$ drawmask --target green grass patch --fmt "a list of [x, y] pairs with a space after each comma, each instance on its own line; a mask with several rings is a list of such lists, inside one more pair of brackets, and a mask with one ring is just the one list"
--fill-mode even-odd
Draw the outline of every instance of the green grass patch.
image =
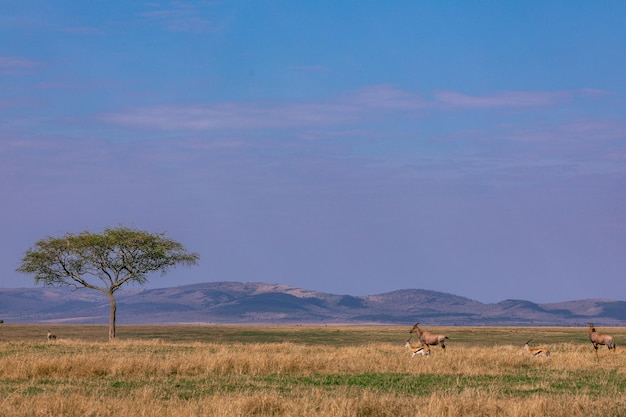
[[297, 377], [280, 374], [267, 375], [257, 380], [270, 388], [286, 391], [309, 387], [322, 387], [331, 390], [340, 387], [368, 390], [406, 395], [428, 396], [435, 392], [459, 393], [469, 389], [482, 391], [510, 397], [527, 396], [539, 393], [554, 394], [577, 394], [582, 392], [594, 396], [602, 396], [607, 394], [607, 390], [616, 394], [621, 394], [626, 386], [626, 378], [621, 374], [614, 372], [611, 378], [599, 378], [587, 373], [567, 376], [553, 375], [529, 375], [525, 374], [505, 375], [451, 375], [392, 373], [328, 374], [322, 374]]

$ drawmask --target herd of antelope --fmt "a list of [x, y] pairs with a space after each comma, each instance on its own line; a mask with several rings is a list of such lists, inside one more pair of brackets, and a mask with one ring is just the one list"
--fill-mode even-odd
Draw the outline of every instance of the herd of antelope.
[[[410, 330], [411, 336], [405, 343], [405, 347], [409, 349], [412, 353], [411, 357], [418, 355], [429, 357], [431, 352], [430, 346], [440, 345], [444, 352], [446, 348], [445, 344], [446, 340], [450, 340], [446, 335], [440, 334], [433, 334], [420, 330], [418, 321]], [[596, 358], [598, 357], [598, 347], [602, 345], [606, 346], [609, 351], [615, 353], [616, 347], [612, 336], [598, 333], [595, 328], [593, 323], [589, 321], [588, 336], [595, 350]], [[524, 350], [528, 352], [531, 357], [541, 357], [550, 358], [550, 350], [545, 347], [530, 347], [529, 343], [533, 340], [529, 339], [524, 346]], [[413, 334], [417, 337], [417, 343], [412, 340]]]
[[[431, 351], [430, 347], [440, 345], [444, 353], [446, 348], [445, 344], [447, 340], [451, 340], [446, 335], [440, 334], [433, 334], [429, 332], [420, 330], [418, 321], [410, 330], [411, 337], [406, 341], [405, 345], [412, 353], [411, 357], [418, 355], [426, 357], [430, 357]], [[595, 328], [593, 323], [589, 321], [588, 336], [595, 350], [596, 358], [598, 357], [598, 347], [602, 345], [606, 346], [610, 352], [615, 353], [616, 345], [612, 336], [598, 333]], [[533, 340], [529, 339], [524, 345], [524, 349], [529, 353], [531, 357], [541, 357], [550, 358], [550, 350], [545, 347], [530, 347], [529, 343]], [[47, 341], [56, 341], [57, 336], [49, 331], [47, 331]], [[417, 342], [412, 341], [413, 334], [417, 337]]]

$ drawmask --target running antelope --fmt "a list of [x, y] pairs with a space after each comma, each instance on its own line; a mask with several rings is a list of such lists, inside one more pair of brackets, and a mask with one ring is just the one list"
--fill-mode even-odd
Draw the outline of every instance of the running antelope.
[[47, 339], [48, 341], [52, 341], [56, 340], [57, 336], [54, 334], [52, 334], [49, 330], [47, 333]]
[[409, 332], [414, 333], [417, 337], [419, 341], [426, 345], [434, 346], [440, 344], [445, 353], [445, 339], [451, 340], [447, 336], [439, 334], [432, 334], [428, 332], [424, 332], [418, 327], [419, 323], [418, 321], [412, 328]]
[[550, 350], [544, 347], [532, 348], [530, 348], [529, 344], [532, 339], [530, 339], [524, 344], [524, 349], [529, 352], [532, 357], [539, 357], [544, 356], [549, 359], [550, 357]]
[[428, 345], [423, 345], [420, 341], [420, 344], [415, 344], [411, 342], [411, 338], [410, 338], [405, 342], [405, 347], [409, 349], [412, 353], [411, 357], [413, 357], [417, 355], [421, 355], [427, 357], [431, 356], [430, 355], [430, 349]]
[[596, 356], [598, 358], [598, 345], [606, 345], [609, 351], [615, 352], [616, 346], [612, 336], [598, 333], [595, 328], [593, 323], [589, 322], [588, 336], [595, 350]]

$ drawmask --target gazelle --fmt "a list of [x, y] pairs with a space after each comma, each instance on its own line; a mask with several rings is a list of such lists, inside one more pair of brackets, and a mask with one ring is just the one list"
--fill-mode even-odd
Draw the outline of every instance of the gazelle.
[[54, 334], [52, 334], [49, 330], [47, 333], [47, 339], [48, 341], [52, 341], [56, 340], [57, 336]]
[[409, 332], [415, 334], [420, 342], [426, 345], [434, 346], [435, 345], [440, 344], [445, 353], [445, 339], [451, 340], [447, 336], [440, 334], [432, 334], [428, 332], [424, 332], [418, 327], [419, 323], [418, 321], [412, 328]]
[[544, 356], [549, 359], [550, 357], [550, 350], [544, 347], [532, 348], [530, 348], [529, 344], [532, 339], [530, 339], [524, 344], [524, 349], [529, 352], [532, 357], [539, 357]]
[[421, 355], [427, 357], [431, 356], [430, 355], [430, 348], [428, 345], [424, 345], [420, 342], [419, 344], [412, 343], [411, 338], [410, 338], [405, 342], [405, 347], [412, 351], [412, 353], [411, 357], [413, 357], [417, 355]]
[[588, 335], [590, 340], [593, 345], [594, 349], [595, 349], [596, 357], [598, 357], [598, 345], [606, 345], [609, 351], [615, 352], [616, 346], [612, 336], [598, 333], [595, 328], [593, 323], [589, 321]]

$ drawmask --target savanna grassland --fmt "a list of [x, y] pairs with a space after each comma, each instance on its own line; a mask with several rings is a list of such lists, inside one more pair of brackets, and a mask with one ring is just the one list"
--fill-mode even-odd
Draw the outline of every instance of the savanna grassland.
[[[108, 333], [106, 326], [68, 325], [4, 325], [0, 326], [0, 415], [5, 416], [300, 416], [531, 416], [570, 417], [595, 415], [626, 416], [626, 346], [626, 328], [597, 328], [613, 335], [618, 346], [616, 355], [601, 347], [597, 360], [584, 328], [432, 327], [424, 326], [423, 330], [447, 334], [451, 339], [445, 352], [433, 346], [431, 358], [412, 357], [404, 346], [410, 327], [382, 326], [119, 326], [115, 342], [105, 341]], [[532, 358], [521, 348], [530, 337], [532, 345], [543, 344], [552, 351], [551, 359]], [[48, 328], [58, 336], [56, 341], [48, 342], [45, 337]]]

